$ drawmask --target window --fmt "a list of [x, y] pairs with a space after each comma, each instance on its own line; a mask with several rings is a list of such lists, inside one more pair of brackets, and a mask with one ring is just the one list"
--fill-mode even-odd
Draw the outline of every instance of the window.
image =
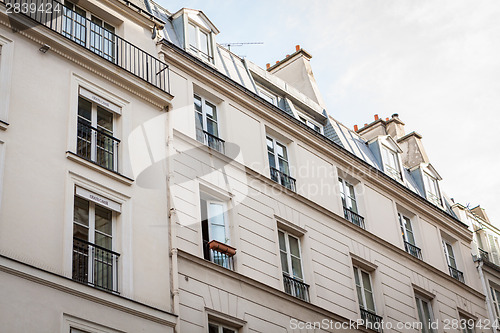
[[293, 191], [295, 191], [295, 179], [290, 176], [290, 172], [289, 167], [287, 146], [281, 143], [275, 139], [269, 136], [266, 137], [267, 145], [268, 157], [270, 169], [271, 179], [276, 182], [280, 184]]
[[263, 89], [259, 89], [259, 95], [264, 99], [270, 103], [276, 106], [278, 105], [277, 100], [277, 96]]
[[397, 180], [402, 180], [398, 157], [397, 158], [397, 153], [393, 151], [386, 147], [382, 147], [382, 149], [384, 168], [385, 172], [391, 177]]
[[[73, 223], [73, 256], [72, 279], [78, 282], [91, 285], [108, 291], [117, 292], [117, 267], [119, 254], [112, 251], [113, 247], [113, 211], [85, 198], [75, 195], [74, 200]], [[97, 199], [99, 197], [93, 194], [88, 195]], [[87, 193], [84, 189], [82, 193]]]
[[433, 328], [432, 328], [431, 324], [433, 321], [433, 317], [431, 304], [429, 300], [425, 299], [420, 296], [416, 295], [416, 303], [418, 315], [419, 319], [422, 324], [422, 332], [425, 333], [430, 333], [434, 332]]
[[371, 277], [369, 273], [355, 266], [353, 268], [354, 272], [356, 287], [361, 314], [362, 319], [367, 327], [376, 331], [379, 332], [381, 331], [381, 324], [382, 318], [376, 314], [376, 310], [371, 280]]
[[227, 218], [227, 204], [202, 193], [200, 201], [202, 224], [203, 250], [204, 258], [228, 269], [234, 269], [233, 257], [237, 250], [230, 246], [230, 236]]
[[498, 318], [500, 318], [500, 291], [496, 288], [495, 288], [490, 285], [490, 290], [492, 298], [493, 307], [495, 312], [495, 315], [497, 319], [497, 323], [498, 322]]
[[344, 213], [345, 218], [351, 222], [363, 228], [364, 228], [364, 218], [358, 214], [358, 207], [355, 194], [354, 186], [348, 182], [343, 179], [339, 177], [338, 179], [340, 191], [340, 196], [342, 201]]
[[114, 35], [115, 29], [113, 26], [83, 9], [68, 1], [65, 1], [65, 5], [63, 8], [63, 23], [62, 32], [64, 36], [83, 46], [88, 46], [91, 51], [111, 61], [115, 61], [115, 54], [116, 36]]
[[453, 248], [450, 242], [443, 240], [443, 246], [444, 252], [448, 266], [450, 275], [454, 278], [462, 282], [464, 282], [464, 277], [462, 272], [457, 269], [457, 265], [455, 255], [453, 249]]
[[495, 236], [491, 234], [488, 234], [489, 249], [489, 253], [491, 254], [489, 257], [490, 260], [497, 265], [500, 265], [499, 250], [498, 252], [499, 246], [498, 237]]
[[476, 326], [474, 319], [469, 318], [462, 315], [460, 315], [460, 327], [463, 333], [474, 333], [475, 331], [475, 324]]
[[210, 33], [204, 31], [199, 27], [191, 23], [188, 23], [188, 30], [189, 50], [207, 62], [214, 63]]
[[282, 230], [278, 230], [279, 245], [281, 264], [283, 275], [285, 292], [291, 295], [306, 301], [309, 301], [308, 289], [308, 285], [304, 283], [300, 244], [300, 239]]
[[237, 329], [228, 327], [217, 323], [209, 322], [209, 333], [237, 333], [238, 331]]
[[323, 132], [323, 126], [322, 126], [315, 122], [311, 120], [306, 118], [305, 116], [299, 115], [299, 120], [306, 125], [311, 128], [315, 131], [322, 134]]
[[[118, 145], [120, 141], [113, 136], [114, 126], [114, 114], [104, 108], [100, 105], [93, 102], [79, 95], [78, 102], [77, 148], [77, 155], [95, 163], [107, 169], [114, 171], [118, 171]], [[94, 95], [87, 92], [86, 96]]]
[[398, 213], [399, 222], [406, 251], [413, 256], [417, 258], [422, 259], [421, 251], [422, 250], [415, 245], [415, 238], [413, 229], [412, 224], [410, 218], [407, 217], [400, 213]]
[[429, 175], [425, 172], [424, 173], [424, 179], [427, 199], [432, 202], [436, 205], [441, 206], [441, 201], [439, 189], [437, 179], [434, 178]]
[[224, 141], [219, 138], [218, 114], [216, 106], [212, 103], [199, 96], [194, 95], [194, 105], [196, 117], [195, 121], [196, 125], [196, 137], [198, 141], [203, 143], [209, 147], [218, 151], [224, 154]]

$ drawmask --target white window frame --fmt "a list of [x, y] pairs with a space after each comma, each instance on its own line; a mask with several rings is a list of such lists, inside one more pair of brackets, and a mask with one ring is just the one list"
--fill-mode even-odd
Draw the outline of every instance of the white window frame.
[[[350, 210], [359, 215], [359, 208], [356, 195], [356, 190], [354, 185], [344, 179], [344, 178], [339, 176], [338, 178], [340, 189], [340, 194], [342, 203], [344, 207]], [[355, 209], [353, 210], [347, 206], [347, 198], [348, 197], [352, 207], [352, 202], [354, 202], [354, 205]], [[349, 189], [349, 186], [353, 188], [354, 198], [351, 197]], [[342, 201], [342, 196], [343, 194], [345, 199], [346, 203], [346, 204]]]
[[500, 289], [498, 289], [490, 285], [490, 292], [492, 297], [492, 301], [495, 312], [495, 318], [498, 320], [500, 317]]
[[9, 108], [10, 105], [12, 76], [14, 56], [14, 42], [0, 35], [0, 130], [4, 130], [7, 128]]
[[[214, 47], [212, 41], [212, 32], [206, 30], [202, 28], [198, 25], [188, 20], [187, 27], [186, 41], [187, 43], [187, 49], [198, 57], [207, 62], [214, 64]], [[200, 47], [201, 45], [201, 40], [200, 36], [203, 32], [207, 37], [207, 43], [208, 53], [203, 52]], [[191, 31], [190, 27], [194, 27], [196, 45], [191, 45]]]
[[234, 333], [238, 333], [239, 331], [239, 329], [235, 327], [222, 324], [216, 321], [209, 320], [208, 325], [213, 325], [217, 326], [218, 333], [223, 333], [224, 328], [225, 329], [228, 329], [234, 331]]
[[[291, 177], [290, 162], [290, 156], [289, 152], [288, 145], [283, 143], [272, 136], [270, 135], [266, 135], [266, 151], [268, 159], [267, 159], [269, 164], [269, 149], [267, 144], [267, 140], [268, 140], [272, 141], [273, 145], [273, 151], [272, 153], [274, 157], [275, 166], [275, 170], [276, 169], [284, 174], [289, 177]], [[285, 153], [286, 151], [287, 158], [282, 160], [287, 163], [288, 167], [288, 171], [286, 173], [282, 170], [280, 170], [280, 163], [279, 165], [280, 158], [277, 152], [276, 151], [276, 146], [279, 145], [284, 148]], [[281, 180], [279, 177], [277, 182], [281, 184]], [[273, 166], [269, 165], [269, 169]]]
[[476, 321], [473, 319], [469, 317], [462, 314], [459, 315], [459, 320], [460, 326], [462, 333], [475, 333], [475, 331]]
[[210, 204], [214, 204], [222, 206], [224, 227], [224, 241], [220, 241], [227, 245], [231, 245], [231, 239], [230, 234], [228, 217], [227, 210], [227, 204], [225, 201], [213, 199], [208, 199], [202, 198], [206, 204], [207, 219], [208, 227], [208, 231], [209, 241], [214, 240], [212, 233], [211, 224], [211, 213]]
[[[392, 178], [399, 181], [402, 181], [402, 172], [398, 153], [390, 148], [383, 144], [381, 145], [382, 153], [382, 158], [383, 162], [384, 172]], [[394, 162], [395, 166], [393, 167], [390, 162]]]
[[[427, 200], [433, 203], [438, 206], [442, 206], [442, 202], [440, 192], [438, 181], [438, 180], [430, 175], [426, 172], [424, 170], [423, 174], [424, 180], [424, 184]], [[436, 193], [433, 192], [435, 191]]]
[[[207, 129], [207, 104], [208, 104], [214, 107], [216, 114], [216, 116], [217, 120], [215, 121], [217, 130], [217, 135], [213, 134], [211, 135], [217, 136], [215, 137], [220, 138], [220, 118], [219, 109], [216, 103], [212, 102], [213, 101], [208, 100], [201, 95], [194, 92], [193, 97], [193, 106], [195, 114], [195, 116], [198, 112], [195, 107], [195, 99], [199, 99], [201, 101], [202, 115], [202, 130], [208, 132]], [[195, 117], [195, 122], [197, 121]], [[195, 126], [196, 128], [196, 123]]]
[[[97, 139], [94, 132], [95, 130], [91, 128], [90, 136], [91, 134], [90, 143], [90, 161], [115, 172], [119, 172], [119, 139], [115, 137], [117, 130], [118, 117], [117, 113], [104, 107], [81, 94], [78, 94], [76, 116], [77, 121], [76, 142], [76, 147], [75, 151], [78, 156], [85, 158], [78, 153], [78, 129], [81, 118], [88, 122], [88, 119], [82, 117], [78, 114], [79, 108], [79, 103], [80, 97], [91, 104], [91, 113], [90, 126], [96, 129], [99, 129], [97, 122], [98, 114], [97, 108], [99, 107], [112, 115], [112, 123], [113, 129], [110, 134], [108, 129], [100, 130], [106, 133], [112, 137], [112, 141], [113, 167], [109, 168], [98, 163], [97, 156], [98, 147], [97, 144]], [[86, 138], [82, 138], [83, 141], [87, 141]]]
[[258, 90], [261, 97], [270, 103], [276, 106], [278, 106], [278, 99], [276, 95], [264, 89], [259, 87]]
[[[286, 253], [288, 268], [288, 272], [285, 272], [282, 266], [282, 273], [286, 273], [290, 277], [305, 283], [305, 278], [303, 266], [303, 257], [302, 252], [301, 241], [300, 237], [293, 235], [286, 231], [282, 229], [278, 229], [278, 238], [279, 236], [279, 232], [282, 232], [284, 234]], [[299, 251], [300, 255], [300, 266], [302, 278], [296, 277], [293, 275], [292, 262], [292, 255], [290, 250], [289, 237], [295, 238], [298, 242]], [[281, 254], [282, 250], [279, 248], [280, 254], [280, 266], [281, 264]]]
[[[84, 197], [75, 194], [73, 198], [72, 221], [72, 235], [74, 232], [75, 223], [88, 229], [88, 239], [84, 240], [94, 245], [98, 245], [95, 242], [95, 235], [96, 231], [95, 224], [96, 220], [95, 209], [98, 204]], [[75, 198], [77, 197], [89, 203], [88, 210], [88, 226], [85, 226], [75, 221], [74, 218]], [[100, 206], [107, 210], [111, 211], [111, 247], [110, 251], [116, 252], [116, 236], [117, 232], [116, 228], [117, 220], [117, 212], [109, 208], [110, 207]], [[112, 263], [114, 266], [112, 284], [112, 290], [115, 290], [118, 285], [118, 265], [116, 261]], [[89, 254], [88, 257], [88, 277], [95, 278], [93, 277], [94, 271], [94, 264], [93, 266], [94, 257]], [[72, 243], [73, 245], [74, 241], [72, 237]], [[74, 251], [72, 246], [72, 253]], [[73, 269], [73, 262], [72, 264], [72, 271]], [[89, 279], [90, 284], [90, 278]]]
[[[419, 295], [415, 295], [416, 306], [417, 308], [418, 319], [422, 324], [422, 333], [431, 333], [435, 332], [430, 325], [434, 320], [434, 315], [432, 307], [431, 300], [426, 298]], [[424, 301], [427, 305], [427, 309], [429, 314], [429, 318], [422, 318], [422, 316], [425, 316], [424, 308], [425, 306]], [[422, 321], [426, 319], [428, 319], [428, 324]]]
[[[360, 281], [361, 295], [358, 294], [358, 303], [360, 297], [364, 303], [358, 305], [363, 308], [365, 310], [373, 312], [375, 314], [377, 314], [377, 308], [375, 299], [375, 295], [373, 286], [371, 273], [363, 269], [358, 266], [354, 265], [353, 270], [355, 275], [357, 274], [358, 280]], [[371, 290], [372, 298], [374, 306], [373, 310], [367, 308], [367, 305], [365, 291], [364, 281], [362, 278], [362, 273], [363, 273], [367, 274], [369, 278], [369, 282]], [[355, 281], [356, 287], [358, 286], [356, 283], [356, 277], [355, 277]]]
[[[414, 246], [417, 246], [416, 242], [415, 231], [414, 226], [412, 221], [409, 217], [402, 213], [398, 212], [398, 218], [400, 226], [400, 228], [402, 232], [404, 241], [408, 242], [409, 243]], [[408, 225], [409, 223], [413, 238], [413, 243], [410, 242], [408, 236], [407, 223]]]
[[[302, 113], [298, 113], [298, 116], [299, 120], [310, 128], [319, 133], [322, 134], [324, 133], [324, 126], [307, 116]], [[316, 126], [317, 128], [317, 129], [315, 128]]]
[[[457, 270], [458, 270], [457, 259], [454, 253], [454, 251], [453, 246], [451, 242], [447, 240], [443, 240], [442, 242], [445, 256], [446, 258], [447, 265], [452, 267]], [[450, 256], [453, 260], [454, 262], [453, 265], [450, 261]], [[451, 252], [450, 254], [450, 250], [451, 248]], [[449, 245], [449, 249], [448, 247]]]

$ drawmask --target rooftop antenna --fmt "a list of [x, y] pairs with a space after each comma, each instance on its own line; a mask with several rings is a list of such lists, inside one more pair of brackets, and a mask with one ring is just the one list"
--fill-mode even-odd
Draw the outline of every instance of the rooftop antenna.
[[231, 51], [231, 46], [237, 46], [250, 45], [265, 44], [262, 42], [234, 42], [230, 43], [223, 43], [219, 44], [221, 45], [228, 48], [229, 51]]

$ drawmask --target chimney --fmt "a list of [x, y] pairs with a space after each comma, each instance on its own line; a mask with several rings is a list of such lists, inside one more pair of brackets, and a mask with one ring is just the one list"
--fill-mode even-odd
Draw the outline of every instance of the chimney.
[[354, 125], [354, 131], [357, 132], [358, 130], [358, 125]]
[[296, 45], [296, 49], [297, 53], [301, 48], [300, 47], [300, 45]]
[[379, 120], [379, 118], [378, 114], [375, 114], [374, 117], [375, 121]]
[[405, 124], [399, 119], [399, 115], [397, 114], [393, 114], [386, 124], [386, 128], [387, 134], [389, 134], [392, 138], [396, 140], [404, 136], [405, 135], [404, 126]]

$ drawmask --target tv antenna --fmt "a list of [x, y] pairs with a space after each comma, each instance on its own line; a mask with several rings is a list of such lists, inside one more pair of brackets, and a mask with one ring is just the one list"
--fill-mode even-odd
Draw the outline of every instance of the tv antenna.
[[239, 46], [248, 45], [252, 45], [265, 44], [262, 42], [233, 42], [231, 43], [223, 43], [219, 44], [221, 45], [228, 48], [229, 51], [231, 51], [231, 46]]

